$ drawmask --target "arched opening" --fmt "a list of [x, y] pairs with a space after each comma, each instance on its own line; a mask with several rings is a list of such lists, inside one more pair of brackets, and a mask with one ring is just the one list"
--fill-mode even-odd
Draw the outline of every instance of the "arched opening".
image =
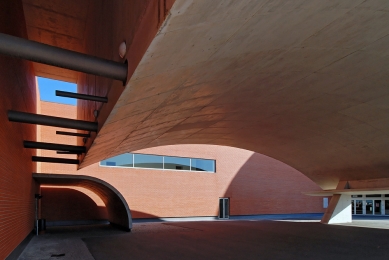
[[126, 201], [117, 189], [116, 189], [111, 185], [104, 181], [94, 177], [80, 175], [48, 174], [33, 174], [33, 178], [42, 185], [46, 185], [59, 186], [63, 187], [72, 186], [81, 187], [89, 190], [93, 192], [99, 196], [106, 206], [107, 211], [108, 215], [108, 221], [112, 224], [116, 225], [128, 231], [130, 231], [132, 227], [132, 219], [130, 209]]
[[74, 186], [64, 186], [42, 185], [40, 187], [40, 193], [42, 196], [40, 207], [41, 218], [46, 220], [46, 224], [48, 227], [53, 226], [66, 226], [81, 225], [104, 224], [108, 223], [108, 214], [105, 203], [103, 201], [98, 195], [86, 188]]

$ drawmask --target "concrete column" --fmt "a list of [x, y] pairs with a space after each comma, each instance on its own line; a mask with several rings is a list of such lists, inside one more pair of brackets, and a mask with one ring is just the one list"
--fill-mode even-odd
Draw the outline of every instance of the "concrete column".
[[382, 199], [381, 200], [381, 215], [385, 215], [385, 202], [384, 195], [381, 195]]
[[366, 215], [366, 199], [365, 195], [363, 195], [362, 202], [362, 208], [363, 212], [361, 213], [364, 215]]
[[334, 194], [326, 211], [320, 223], [327, 224], [348, 223], [352, 222], [351, 203], [351, 195], [338, 194]]

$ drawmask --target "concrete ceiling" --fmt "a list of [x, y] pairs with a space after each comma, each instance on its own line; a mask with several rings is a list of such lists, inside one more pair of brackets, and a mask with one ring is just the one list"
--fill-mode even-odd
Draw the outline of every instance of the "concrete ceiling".
[[[26, 22], [28, 37], [31, 40], [74, 51], [83, 52], [84, 36], [89, 3], [89, 0], [28, 0], [22, 0]], [[34, 63], [35, 74], [38, 76], [76, 83], [78, 78], [78, 72], [68, 70], [60, 68], [37, 63]]]
[[297, 169], [324, 188], [335, 188], [339, 180], [364, 179], [389, 177], [389, 0], [242, 0], [238, 1], [216, 0], [176, 0], [166, 23], [154, 39], [82, 163], [82, 167], [121, 153], [148, 147], [171, 144], [195, 143], [225, 145], [247, 149], [273, 157]]

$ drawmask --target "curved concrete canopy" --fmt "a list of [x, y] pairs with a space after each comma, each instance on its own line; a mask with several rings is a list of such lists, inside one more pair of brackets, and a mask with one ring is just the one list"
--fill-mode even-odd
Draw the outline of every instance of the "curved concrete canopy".
[[66, 186], [76, 186], [85, 188], [92, 191], [98, 195], [104, 202], [107, 209], [109, 219], [108, 220], [112, 223], [122, 227], [126, 230], [131, 230], [132, 226], [132, 219], [130, 210], [128, 205], [126, 201], [123, 197], [118, 190], [116, 190], [113, 186], [102, 180], [94, 177], [79, 175], [53, 174], [33, 174], [34, 179], [41, 184], [51, 185]]
[[82, 163], [81, 168], [120, 153], [154, 146], [187, 143], [215, 144], [239, 147], [267, 155], [286, 163], [303, 173], [324, 188], [335, 188], [339, 180], [350, 180], [389, 177], [389, 155], [389, 2], [385, 0], [298, 0], [294, 1], [280, 0], [201, 1], [176, 0], [168, 19], [154, 39]]

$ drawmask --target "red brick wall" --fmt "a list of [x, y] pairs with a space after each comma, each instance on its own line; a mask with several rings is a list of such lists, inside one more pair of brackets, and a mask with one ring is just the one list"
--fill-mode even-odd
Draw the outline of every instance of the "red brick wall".
[[[57, 135], [56, 131], [76, 132], [76, 130], [55, 127], [45, 126], [40, 126], [41, 133], [40, 138], [42, 142], [57, 143], [76, 145], [77, 141], [75, 137], [61, 135]], [[76, 119], [76, 106], [47, 102], [41, 101], [40, 104], [41, 113], [47, 115], [53, 115], [66, 118]], [[77, 169], [76, 165], [57, 164], [45, 163], [38, 163], [38, 167], [40, 167], [42, 172], [50, 173], [51, 172], [55, 173], [58, 172], [64, 173], [68, 172], [72, 172]], [[76, 159], [76, 155], [58, 155], [56, 151], [44, 150], [39, 150], [41, 156], [52, 157], [58, 157], [65, 158]]]
[[[35, 171], [35, 166], [30, 159], [35, 151], [23, 148], [23, 140], [36, 140], [36, 126], [9, 122], [7, 115], [7, 110], [13, 110], [36, 113], [36, 97], [34, 72], [31, 64], [25, 61], [0, 55], [0, 120], [1, 124], [0, 131], [0, 240], [0, 259], [7, 257], [18, 244], [32, 231], [34, 222], [34, 202], [35, 184], [31, 176], [33, 171]], [[0, 32], [26, 38], [26, 31], [21, 0], [2, 0], [0, 3]]]
[[[155, 217], [217, 216], [218, 212], [218, 197], [230, 197], [232, 215], [295, 213], [308, 213], [323, 212], [322, 203], [322, 198], [305, 196], [301, 192], [305, 191], [320, 190], [318, 186], [301, 173], [285, 164], [272, 158], [245, 150], [229, 147], [206, 145], [178, 145], [150, 148], [135, 152], [141, 153], [166, 155], [186, 157], [216, 159], [217, 173], [207, 173], [178, 171], [101, 167], [95, 164], [78, 171], [75, 170], [75, 166], [67, 166], [45, 163], [41, 165], [44, 172], [88, 175], [99, 178], [109, 183], [119, 190], [128, 203], [134, 218]], [[60, 112], [59, 116], [69, 115], [74, 108], [65, 109], [66, 105], [59, 105], [54, 103], [42, 102], [42, 113], [48, 114]], [[73, 144], [74, 141], [65, 142], [64, 137], [54, 136], [55, 130], [48, 127], [42, 127], [42, 140], [56, 140], [61, 143]], [[62, 108], [57, 110], [56, 106]]]
[[42, 187], [41, 190], [42, 198], [41, 202], [42, 206], [42, 218], [44, 218], [48, 221], [63, 221], [86, 220], [103, 220], [108, 218], [106, 209], [104, 203], [100, 200], [96, 200], [96, 198], [90, 197], [86, 194], [84, 189], [80, 189], [77, 187], [68, 187], [64, 188], [58, 187]]
[[[94, 0], [89, 6], [90, 9], [85, 31], [85, 37], [84, 48], [87, 54], [116, 61], [123, 62], [127, 59], [128, 63], [128, 73], [127, 80], [129, 80], [139, 63], [151, 42], [154, 38], [172, 6], [175, 0], [166, 0], [162, 1], [150, 0], [139, 0], [135, 1], [121, 0], [112, 1]], [[97, 119], [100, 125], [103, 125], [120, 96], [123, 90], [123, 83], [116, 80], [112, 80], [102, 77], [84, 74], [80, 74], [78, 81], [78, 92], [86, 94], [104, 96], [108, 97], [109, 102], [105, 104], [94, 102], [78, 100], [78, 118], [82, 120], [94, 120], [93, 112], [96, 108], [100, 112]], [[118, 51], [119, 44], [124, 41], [127, 43], [127, 51], [126, 56], [122, 60], [119, 56]], [[86, 146], [91, 145], [95, 135], [93, 133]]]

